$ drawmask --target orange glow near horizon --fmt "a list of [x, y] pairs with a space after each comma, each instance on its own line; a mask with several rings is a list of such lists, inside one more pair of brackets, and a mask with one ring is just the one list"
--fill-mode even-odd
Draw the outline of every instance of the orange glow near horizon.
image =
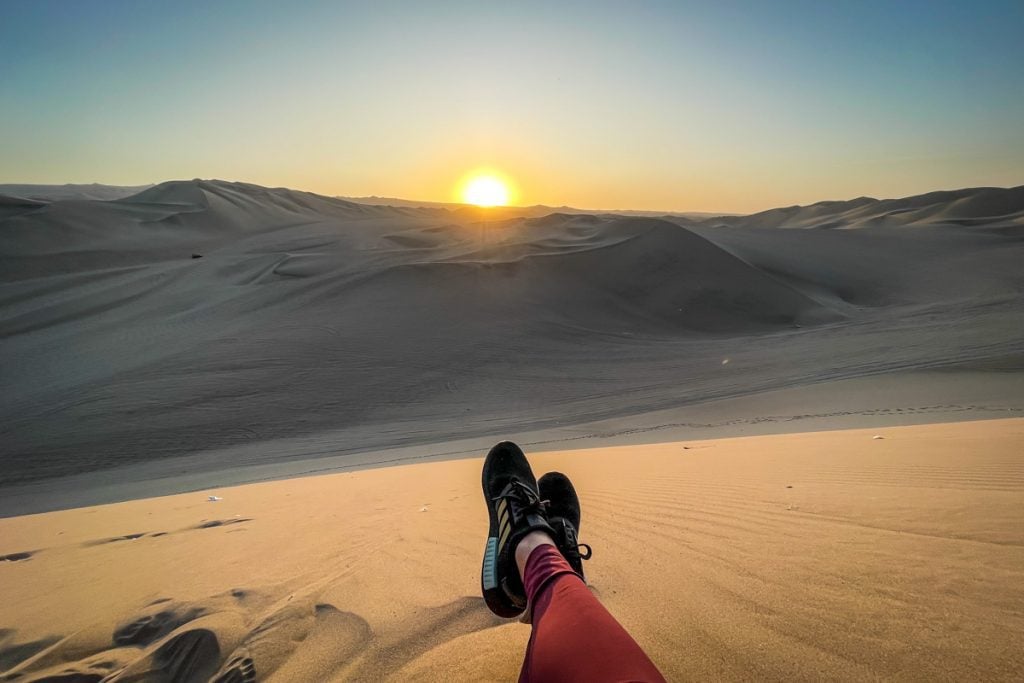
[[458, 201], [482, 207], [507, 206], [514, 201], [515, 195], [512, 183], [500, 173], [487, 169], [479, 169], [465, 175], [459, 184], [457, 194]]

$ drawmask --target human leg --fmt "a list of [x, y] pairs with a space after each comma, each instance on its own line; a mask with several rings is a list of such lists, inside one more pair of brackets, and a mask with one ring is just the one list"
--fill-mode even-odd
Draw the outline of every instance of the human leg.
[[546, 534], [537, 532], [524, 537], [516, 553], [516, 558], [527, 555], [520, 565], [532, 615], [532, 631], [520, 676], [520, 682], [567, 681], [664, 681], [662, 675], [636, 642], [589, 590]]

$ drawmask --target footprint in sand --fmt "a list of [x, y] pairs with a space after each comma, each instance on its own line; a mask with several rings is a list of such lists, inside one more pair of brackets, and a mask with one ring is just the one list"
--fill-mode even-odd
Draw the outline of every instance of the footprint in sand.
[[142, 532], [138, 533], [134, 533], [113, 537], [83, 542], [81, 547], [92, 547], [126, 541], [133, 541], [141, 538], [147, 535], [148, 532]]
[[[132, 533], [119, 536], [87, 541], [82, 543], [82, 547], [92, 547], [114, 543], [137, 540], [145, 537], [154, 538], [166, 536], [170, 533], [180, 533], [184, 531], [191, 531], [215, 528], [254, 521], [250, 518], [243, 518], [239, 518], [207, 520], [195, 526], [172, 532], [161, 531], [153, 533], [149, 532]], [[0, 561], [7, 559], [28, 559], [21, 555], [30, 556], [34, 553], [17, 553], [13, 555], [0, 557]]]
[[16, 562], [30, 559], [35, 553], [34, 551], [28, 551], [24, 552], [18, 552], [0, 556], [0, 562]]
[[222, 671], [211, 680], [211, 683], [252, 683], [257, 680], [255, 665], [252, 659], [248, 657], [234, 657], [229, 659]]
[[[180, 605], [166, 607], [152, 614], [144, 614], [133, 620], [118, 627], [113, 633], [113, 644], [120, 647], [127, 646], [145, 646], [155, 641], [185, 624], [207, 613], [203, 607], [188, 607]], [[158, 601], [152, 604], [166, 604], [166, 601]]]
[[[392, 673], [434, 648], [457, 637], [507, 623], [491, 614], [479, 597], [465, 597], [441, 606], [423, 609], [413, 627], [376, 635], [363, 617], [311, 599], [294, 599], [270, 607], [269, 596], [239, 587], [201, 604], [180, 603], [167, 598], [154, 600], [138, 615], [114, 629], [110, 649], [94, 653], [73, 663], [56, 649], [64, 639], [57, 637], [44, 641], [12, 645], [13, 631], [0, 632], [0, 670], [8, 670], [45, 650], [54, 650], [32, 673], [47, 680], [76, 682], [108, 680], [119, 683], [142, 681], [212, 681], [216, 683], [250, 683], [257, 680], [318, 681], [341, 677], [357, 679]], [[268, 608], [256, 627], [248, 631], [253, 616]]]
[[356, 662], [353, 667], [345, 671], [346, 676], [355, 680], [379, 678], [393, 674], [429, 651], [460, 636], [507, 624], [507, 620], [501, 619], [488, 610], [482, 598], [466, 596], [436, 607], [425, 608], [414, 618], [409, 620], [414, 626], [374, 639], [365, 655]]
[[0, 673], [0, 681], [44, 681], [58, 683], [92, 683], [106, 679], [118, 666], [117, 657], [110, 657], [103, 653], [97, 653], [80, 661], [69, 663], [64, 655], [69, 647], [72, 651], [81, 648], [83, 641], [76, 641], [75, 636], [52, 636], [29, 642], [15, 643], [15, 631], [11, 629], [0, 629]]
[[251, 518], [231, 518], [233, 519], [221, 520], [211, 520], [204, 522], [193, 528], [197, 530], [202, 529], [207, 529], [253, 521]]
[[111, 678], [111, 682], [125, 683], [139, 681], [186, 683], [198, 683], [207, 681], [216, 669], [221, 655], [220, 648], [216, 635], [208, 629], [198, 628], [181, 632], [166, 641], [150, 653], [133, 663]]
[[[0, 628], [0, 672], [7, 672], [0, 680], [39, 680], [81, 683], [100, 680], [123, 683], [139, 681], [208, 681], [217, 671], [227, 652], [235, 650], [245, 637], [250, 613], [265, 607], [271, 599], [256, 591], [237, 588], [197, 604], [178, 602], [166, 597], [153, 600], [139, 614], [115, 628], [108, 647], [98, 651], [91, 649], [92, 640], [76, 641], [74, 635], [65, 637], [56, 636], [36, 642], [14, 644], [14, 631]], [[251, 680], [254, 669], [232, 662], [237, 671], [225, 681]], [[31, 661], [30, 668], [18, 669]]]
[[33, 641], [21, 643], [15, 643], [16, 630], [12, 629], [0, 629], [0, 672], [7, 671], [45, 650], [61, 640], [61, 636], [53, 636]]
[[272, 675], [278, 680], [299, 681], [316, 681], [329, 679], [366, 649], [372, 637], [372, 632], [367, 622], [357, 615], [339, 610], [331, 604], [315, 604], [307, 599], [282, 607], [263, 620], [228, 657], [226, 663], [212, 680], [218, 683], [238, 683], [267, 678]]

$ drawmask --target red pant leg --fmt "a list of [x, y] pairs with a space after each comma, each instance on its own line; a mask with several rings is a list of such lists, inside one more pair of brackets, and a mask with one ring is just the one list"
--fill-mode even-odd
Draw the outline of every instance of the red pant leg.
[[524, 583], [532, 608], [532, 631], [520, 677], [521, 683], [535, 683], [577, 681], [599, 682], [642, 681], [664, 681], [663, 677], [641, 648], [586, 587], [554, 546], [542, 545], [533, 550], [527, 561]]

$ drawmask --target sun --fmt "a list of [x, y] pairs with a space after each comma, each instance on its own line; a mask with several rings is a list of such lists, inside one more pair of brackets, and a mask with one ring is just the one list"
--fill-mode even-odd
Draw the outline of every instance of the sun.
[[465, 184], [461, 194], [462, 200], [466, 203], [484, 207], [504, 206], [508, 204], [510, 199], [510, 192], [508, 184], [499, 177], [492, 174], [472, 175]]

